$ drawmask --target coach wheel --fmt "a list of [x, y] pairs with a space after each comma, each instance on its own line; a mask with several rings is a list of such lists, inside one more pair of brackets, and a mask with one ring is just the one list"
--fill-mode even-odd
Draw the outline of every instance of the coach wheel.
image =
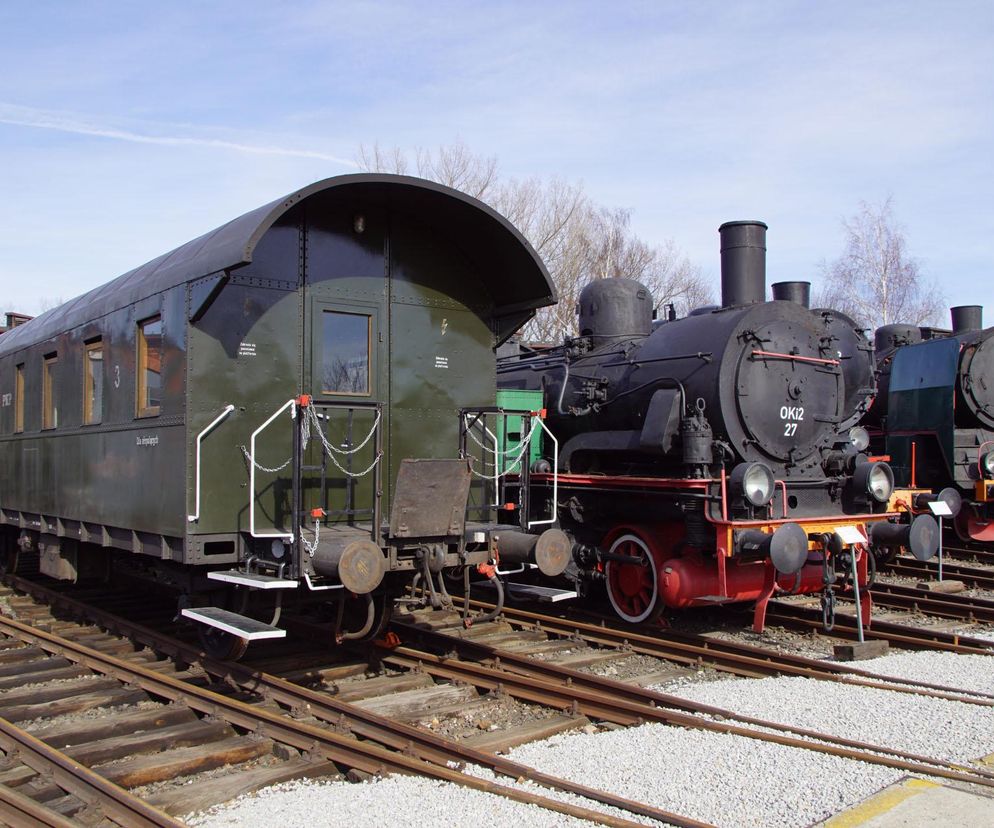
[[214, 627], [200, 624], [198, 630], [201, 645], [209, 657], [216, 660], [229, 661], [238, 661], [245, 653], [250, 642], [246, 639], [232, 634]]
[[630, 557], [633, 563], [609, 560], [605, 567], [607, 591], [611, 605], [622, 619], [631, 623], [638, 623], [653, 619], [662, 611], [663, 605], [659, 597], [658, 574], [655, 558], [646, 543], [635, 534], [623, 534], [614, 541], [609, 550], [609, 554]]

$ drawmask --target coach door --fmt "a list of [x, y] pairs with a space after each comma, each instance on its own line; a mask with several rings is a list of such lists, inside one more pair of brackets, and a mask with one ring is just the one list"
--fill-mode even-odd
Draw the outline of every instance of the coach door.
[[377, 493], [383, 489], [380, 479], [386, 465], [385, 366], [381, 307], [372, 303], [327, 301], [311, 297], [310, 382], [304, 382], [304, 389], [311, 397], [310, 404], [301, 407], [303, 438], [306, 442], [301, 478], [302, 504], [308, 514], [319, 515], [328, 524], [366, 526], [372, 529], [380, 515]]

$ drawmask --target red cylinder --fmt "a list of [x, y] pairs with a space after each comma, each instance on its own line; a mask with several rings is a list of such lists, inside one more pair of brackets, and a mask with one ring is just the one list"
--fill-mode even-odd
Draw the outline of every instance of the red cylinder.
[[[667, 560], [661, 568], [659, 576], [660, 597], [666, 605], [674, 608], [713, 605], [715, 601], [701, 598], [721, 595], [717, 565], [712, 561], [704, 561], [695, 557], [683, 557]], [[727, 600], [744, 602], [757, 600], [763, 591], [766, 575], [766, 565], [764, 561], [748, 561], [740, 562], [729, 559], [726, 568]], [[819, 592], [823, 587], [822, 564], [806, 564], [800, 571], [800, 586], [797, 593], [808, 593]], [[792, 591], [796, 582], [797, 575], [778, 575], [778, 583], [781, 588]]]

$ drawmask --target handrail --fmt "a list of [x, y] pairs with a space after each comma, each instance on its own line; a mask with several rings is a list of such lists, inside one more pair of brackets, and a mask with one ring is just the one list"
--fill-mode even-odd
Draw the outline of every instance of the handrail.
[[288, 408], [290, 408], [292, 418], [296, 418], [296, 398], [291, 398], [273, 414], [258, 428], [251, 434], [249, 455], [250, 477], [249, 491], [250, 533], [253, 538], [288, 538], [292, 544], [294, 540], [294, 532], [257, 532], [255, 526], [255, 501], [256, 497], [255, 484], [255, 471], [256, 467], [255, 454], [255, 442], [257, 436]]
[[201, 500], [201, 444], [204, 437], [212, 430], [235, 409], [234, 405], [228, 404], [217, 417], [198, 434], [196, 440], [196, 458], [195, 462], [196, 472], [195, 497], [195, 510], [193, 514], [188, 515], [188, 522], [193, 523], [198, 521], [200, 516]]
[[552, 462], [553, 476], [552, 513], [550, 518], [542, 520], [528, 521], [527, 528], [540, 525], [556, 524], [558, 520], [558, 458], [559, 450], [558, 441], [545, 424], [543, 419], [540, 415], [537, 419], [537, 421], [553, 443], [553, 464]]

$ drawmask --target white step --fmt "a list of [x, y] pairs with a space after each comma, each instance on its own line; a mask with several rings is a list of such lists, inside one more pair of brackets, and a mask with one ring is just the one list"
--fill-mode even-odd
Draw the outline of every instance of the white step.
[[[505, 596], [521, 600], [528, 600], [546, 603], [551, 603], [578, 598], [577, 591], [509, 582], [504, 584]], [[473, 587], [483, 586], [493, 588], [491, 581], [480, 582], [474, 582]]]
[[212, 571], [207, 574], [208, 579], [215, 580], [256, 589], [294, 589], [298, 587], [298, 581], [236, 570], [227, 570], [225, 571]]
[[202, 607], [198, 608], [186, 608], [181, 611], [183, 616], [199, 623], [214, 627], [249, 641], [272, 638], [282, 638], [286, 636], [286, 630], [279, 628], [233, 612], [214, 607]]

